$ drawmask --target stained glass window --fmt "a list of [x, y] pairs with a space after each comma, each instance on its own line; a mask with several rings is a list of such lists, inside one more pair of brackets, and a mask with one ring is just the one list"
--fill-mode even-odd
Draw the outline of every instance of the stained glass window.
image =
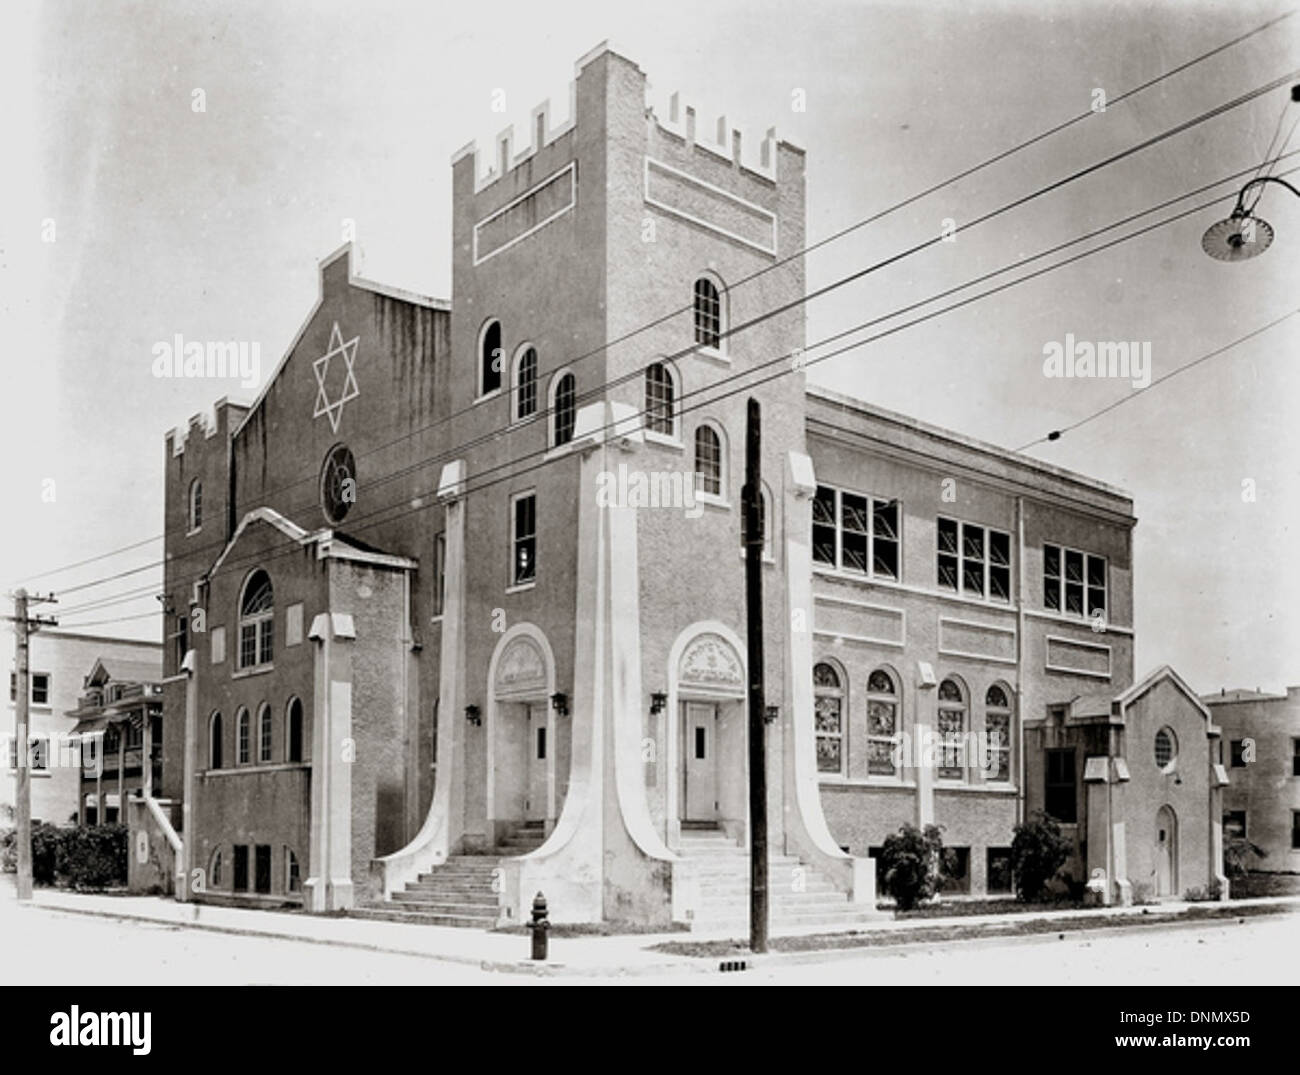
[[870, 775], [893, 776], [897, 774], [894, 754], [898, 741], [898, 701], [896, 688], [893, 680], [885, 671], [878, 669], [870, 674], [868, 681], [868, 771]]
[[817, 740], [817, 766], [820, 773], [843, 773], [843, 695], [840, 676], [834, 667], [826, 663], [820, 663], [814, 667], [813, 674], [815, 693], [815, 725]]

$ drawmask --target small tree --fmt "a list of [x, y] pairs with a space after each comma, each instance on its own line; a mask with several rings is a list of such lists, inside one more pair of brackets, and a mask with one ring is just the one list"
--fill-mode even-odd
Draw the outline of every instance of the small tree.
[[909, 910], [935, 894], [939, 881], [939, 871], [943, 848], [941, 829], [934, 825], [927, 825], [923, 832], [912, 825], [904, 825], [897, 833], [886, 838], [880, 852], [881, 865], [886, 889], [895, 899], [900, 910]]
[[1012, 864], [1018, 900], [1026, 902], [1039, 898], [1069, 856], [1072, 843], [1063, 835], [1057, 821], [1039, 810], [1026, 823], [1016, 826], [1012, 846]]

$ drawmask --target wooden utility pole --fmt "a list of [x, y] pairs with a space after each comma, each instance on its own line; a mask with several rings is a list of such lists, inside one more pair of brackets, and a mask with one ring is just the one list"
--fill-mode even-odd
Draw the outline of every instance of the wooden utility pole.
[[755, 953], [767, 952], [768, 935], [768, 873], [765, 726], [765, 687], [763, 641], [762, 563], [764, 543], [764, 529], [761, 476], [761, 415], [758, 401], [750, 397], [747, 408], [746, 477], [742, 498], [746, 529], [746, 609], [747, 631], [749, 803], [751, 882], [750, 917], [750, 948]]
[[54, 597], [29, 596], [21, 587], [14, 594], [15, 666], [15, 721], [16, 775], [15, 812], [17, 853], [17, 898], [21, 901], [30, 900], [32, 895], [32, 855], [30, 778], [31, 770], [29, 720], [30, 675], [29, 658], [29, 635], [41, 625], [57, 625], [52, 619], [28, 618], [28, 603], [52, 602]]

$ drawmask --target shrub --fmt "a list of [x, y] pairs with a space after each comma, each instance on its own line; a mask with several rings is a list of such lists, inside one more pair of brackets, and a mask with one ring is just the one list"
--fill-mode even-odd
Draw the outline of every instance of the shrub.
[[1248, 876], [1253, 858], [1267, 858], [1267, 851], [1243, 838], [1235, 837], [1224, 840], [1223, 849], [1223, 871], [1227, 878], [1242, 878]]
[[16, 832], [11, 828], [0, 829], [0, 872], [9, 873], [16, 873]]
[[56, 826], [43, 822], [33, 822], [32, 827], [32, 879], [34, 884], [49, 886], [55, 885], [59, 848], [64, 830]]
[[71, 886], [80, 889], [100, 889], [114, 885], [124, 885], [127, 880], [128, 854], [128, 829], [123, 825], [76, 826], [62, 831], [58, 857], [58, 871]]
[[1017, 896], [1022, 902], [1030, 902], [1040, 898], [1069, 856], [1072, 844], [1062, 833], [1056, 821], [1039, 810], [1026, 823], [1016, 826], [1012, 843], [1012, 860]]
[[934, 895], [938, 886], [943, 847], [940, 827], [928, 824], [923, 832], [910, 825], [904, 825], [897, 834], [888, 836], [882, 845], [880, 856], [886, 889], [895, 899], [900, 910], [909, 910]]

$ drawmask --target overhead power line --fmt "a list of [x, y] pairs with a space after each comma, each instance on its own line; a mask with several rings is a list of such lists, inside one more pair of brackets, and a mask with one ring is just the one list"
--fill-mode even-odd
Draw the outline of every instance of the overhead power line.
[[[797, 258], [817, 250], [916, 202], [945, 187], [969, 177], [1099, 113], [1089, 108], [1017, 144], [965, 169], [871, 215], [857, 221], [736, 281], [730, 288], [740, 287]], [[1111, 107], [1220, 54], [1270, 29], [1295, 15], [1297, 11], [1289, 11], [1265, 22], [1214, 48], [1200, 54], [1111, 98], [1109, 103]], [[691, 310], [693, 306], [686, 304], [639, 326], [576, 357], [569, 365], [573, 366]], [[163, 538], [163, 533], [79, 562], [48, 570], [29, 577], [35, 579], [59, 573], [122, 553]], [[404, 440], [462, 415], [473, 409], [472, 405], [412, 430], [363, 454], [367, 456], [394, 446]], [[270, 498], [318, 476], [311, 472], [278, 489], [264, 491], [263, 497]], [[133, 573], [161, 565], [161, 561], [136, 569]]]

